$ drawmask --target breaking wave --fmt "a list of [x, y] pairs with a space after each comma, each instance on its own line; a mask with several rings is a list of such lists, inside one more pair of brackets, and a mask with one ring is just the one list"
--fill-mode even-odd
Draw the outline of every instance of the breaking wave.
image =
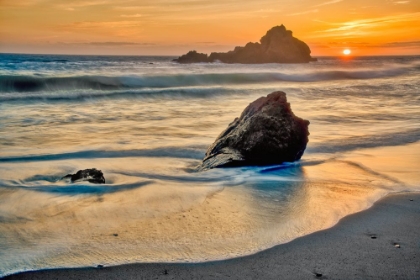
[[407, 74], [410, 68], [398, 67], [385, 70], [365, 70], [349, 71], [339, 70], [329, 71], [323, 70], [314, 72], [302, 73], [278, 73], [273, 72], [255, 73], [222, 73], [188, 74], [160, 75], [152, 76], [148, 75], [140, 76], [88, 76], [41, 77], [37, 76], [9, 75], [4, 75], [0, 76], [0, 92], [6, 93], [21, 92], [29, 92], [69, 90], [96, 90], [105, 91], [125, 89], [164, 88], [180, 87], [201, 86], [234, 85], [258, 83], [287, 82], [317, 82], [337, 80], [362, 79], [371, 79], [391, 77]]

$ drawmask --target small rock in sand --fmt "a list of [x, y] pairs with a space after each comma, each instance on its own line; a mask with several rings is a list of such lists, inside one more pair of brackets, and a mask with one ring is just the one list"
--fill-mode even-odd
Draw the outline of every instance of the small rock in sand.
[[92, 169], [79, 170], [77, 173], [73, 174], [69, 174], [63, 177], [61, 180], [66, 179], [70, 179], [71, 184], [72, 183], [80, 181], [87, 181], [91, 183], [100, 184], [105, 184], [105, 179], [101, 170], [97, 170], [96, 168], [92, 168]]

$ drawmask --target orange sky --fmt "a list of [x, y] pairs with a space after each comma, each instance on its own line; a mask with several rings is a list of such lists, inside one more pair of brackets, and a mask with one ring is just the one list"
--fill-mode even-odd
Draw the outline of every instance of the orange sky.
[[257, 41], [273, 26], [283, 24], [293, 32], [294, 36], [304, 41], [310, 46], [313, 56], [330, 55], [341, 55], [344, 48], [350, 48], [353, 55], [367, 55], [420, 54], [420, 0], [210, 0], [39, 0], [0, 0], [0, 52], [94, 54], [161, 55], [179, 55], [193, 49], [200, 52], [223, 51], [231, 50], [235, 46]]

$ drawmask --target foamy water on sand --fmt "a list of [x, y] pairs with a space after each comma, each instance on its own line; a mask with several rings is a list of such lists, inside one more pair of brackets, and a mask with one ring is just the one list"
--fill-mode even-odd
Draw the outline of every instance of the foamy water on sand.
[[[19, 271], [45, 268], [108, 265], [136, 262], [193, 262], [229, 258], [253, 253], [333, 225], [344, 216], [365, 209], [389, 192], [420, 191], [420, 57], [356, 58], [344, 61], [337, 58], [320, 58], [319, 62], [301, 65], [236, 65], [212, 64], [180, 65], [172, 63], [168, 57], [98, 57], [1, 55], [0, 74], [0, 276]], [[194, 171], [208, 147], [222, 130], [253, 100], [276, 90], [284, 90], [295, 114], [310, 121], [310, 142], [301, 161], [274, 166], [217, 169], [199, 173]], [[93, 167], [103, 170], [107, 184], [99, 185], [86, 183], [66, 184], [58, 179], [77, 170]]]

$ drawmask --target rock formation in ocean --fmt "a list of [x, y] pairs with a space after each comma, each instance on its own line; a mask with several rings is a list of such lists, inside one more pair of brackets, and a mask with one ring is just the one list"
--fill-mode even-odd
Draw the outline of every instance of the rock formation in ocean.
[[174, 60], [175, 61], [179, 63], [185, 64], [192, 63], [209, 62], [209, 59], [207, 54], [202, 53], [198, 53], [194, 50], [195, 51], [190, 51], [186, 54], [179, 57], [178, 59]]
[[201, 165], [197, 168], [200, 171], [218, 167], [227, 167], [251, 165], [260, 165], [279, 164], [285, 162], [292, 162], [300, 159], [303, 154], [308, 142], [309, 131], [308, 130], [309, 121], [300, 118], [294, 115], [288, 102], [284, 92], [278, 91], [270, 94], [266, 97], [262, 97], [249, 104], [242, 113], [240, 117], [235, 119], [217, 138], [215, 142], [209, 147], [203, 160]]
[[249, 43], [242, 47], [237, 47], [232, 51], [225, 53], [220, 53], [212, 52], [209, 57], [205, 54], [192, 51], [173, 60], [180, 63], [214, 62], [219, 61], [225, 63], [241, 63], [246, 64], [269, 63], [307, 63], [311, 61], [316, 61], [316, 59], [311, 57], [311, 51], [307, 44], [292, 36], [292, 31], [286, 29], [284, 25], [271, 28], [260, 40], [260, 43]]
[[63, 177], [62, 179], [70, 179], [70, 182], [73, 183], [79, 181], [87, 181], [91, 183], [99, 184], [103, 184], [105, 183], [105, 179], [101, 170], [98, 170], [94, 168], [90, 169], [80, 170], [76, 172], [78, 173], [73, 174], [69, 174]]

